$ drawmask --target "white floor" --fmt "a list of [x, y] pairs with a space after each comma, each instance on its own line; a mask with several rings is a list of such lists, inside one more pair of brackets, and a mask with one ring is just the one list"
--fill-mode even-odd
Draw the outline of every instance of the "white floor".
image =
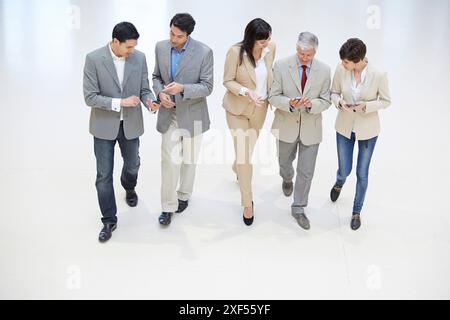
[[[275, 3], [231, 0], [207, 3], [199, 0], [179, 1], [73, 1], [0, 0], [0, 79], [1, 87], [0, 148], [0, 299], [146, 298], [151, 299], [265, 299], [364, 298], [450, 299], [450, 141], [450, 107], [448, 101], [450, 90], [450, 5], [448, 1], [308, 1], [280, 0]], [[312, 225], [310, 232], [302, 230], [290, 215], [291, 200], [282, 195], [275, 154], [275, 142], [267, 131], [262, 135], [254, 161], [255, 222], [249, 229], [242, 222], [238, 188], [230, 168], [232, 148], [221, 103], [224, 89], [221, 83], [225, 53], [229, 46], [241, 40], [245, 24], [254, 17], [262, 17], [272, 24], [278, 59], [293, 54], [297, 33], [307, 29], [318, 35], [320, 44], [317, 57], [334, 68], [339, 61], [338, 48], [348, 37], [357, 36], [367, 42], [369, 59], [380, 68], [388, 71], [393, 102], [390, 108], [381, 112], [382, 130], [374, 155], [361, 229], [354, 233], [349, 226], [355, 183], [354, 173], [346, 185], [338, 202], [332, 205], [328, 197], [337, 166], [334, 132], [335, 109], [324, 112], [324, 140], [321, 145], [307, 213]], [[92, 138], [88, 132], [88, 110], [82, 98], [82, 70], [85, 53], [107, 44], [114, 23], [124, 20], [133, 21], [141, 34], [138, 49], [146, 53], [149, 67], [153, 69], [155, 41], [168, 37], [168, 22], [175, 12], [191, 12], [198, 22], [193, 37], [210, 45], [215, 53], [215, 89], [209, 100], [212, 128], [205, 136], [195, 190], [188, 209], [175, 217], [170, 228], [159, 227], [160, 136], [155, 129], [155, 117], [146, 113], [146, 133], [141, 139], [141, 168], [138, 189], [140, 200], [138, 208], [128, 209], [118, 178], [122, 159], [117, 155], [115, 182], [119, 214], [119, 226], [108, 244], [98, 244], [97, 237], [101, 224], [94, 183], [95, 169]], [[269, 128], [274, 115], [269, 114], [265, 128]]]

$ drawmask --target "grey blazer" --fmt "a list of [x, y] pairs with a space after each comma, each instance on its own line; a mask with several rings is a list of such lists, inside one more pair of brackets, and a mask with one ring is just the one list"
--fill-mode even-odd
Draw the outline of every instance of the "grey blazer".
[[[145, 55], [141, 52], [136, 50], [126, 59], [123, 80], [122, 91], [108, 44], [106, 46], [87, 54], [84, 69], [83, 87], [85, 102], [91, 109], [90, 122], [89, 129], [91, 134], [98, 138], [109, 140], [113, 140], [117, 138], [120, 125], [120, 112], [112, 111], [112, 98], [126, 98], [133, 95], [139, 97], [146, 107], [145, 101], [149, 98], [155, 101], [155, 99], [149, 87], [148, 72]], [[135, 107], [123, 108], [123, 127], [126, 139], [133, 139], [142, 135], [144, 130], [141, 105]]]
[[[322, 112], [329, 108], [331, 104], [330, 95], [330, 68], [325, 64], [316, 59], [312, 60], [310, 73], [303, 92], [301, 92], [301, 88], [296, 54], [287, 58], [277, 61], [274, 66], [274, 79], [269, 98], [270, 103], [276, 108], [275, 113], [275, 117], [272, 126], [272, 132], [276, 138], [284, 142], [291, 143], [295, 142], [299, 136], [302, 143], [307, 146], [317, 144], [322, 141]], [[305, 95], [311, 100], [312, 107], [306, 111], [303, 107], [300, 111], [290, 112], [289, 99]]]
[[161, 133], [167, 132], [172, 120], [172, 115], [175, 111], [178, 125], [179, 128], [187, 130], [191, 137], [201, 134], [210, 128], [210, 121], [206, 97], [212, 93], [213, 87], [213, 52], [209, 47], [200, 42], [190, 38], [188, 47], [177, 69], [175, 79], [171, 79], [171, 45], [169, 40], [160, 41], [156, 44], [155, 53], [155, 66], [153, 74], [153, 89], [157, 98], [164, 87], [164, 86], [174, 81], [184, 85], [184, 92], [175, 96], [176, 108], [168, 109], [161, 106], [158, 112], [157, 130]]

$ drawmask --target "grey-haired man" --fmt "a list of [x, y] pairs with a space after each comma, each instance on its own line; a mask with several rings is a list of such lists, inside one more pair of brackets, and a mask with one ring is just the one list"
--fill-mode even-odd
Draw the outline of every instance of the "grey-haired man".
[[[301, 32], [298, 38], [296, 54], [276, 62], [274, 66], [274, 80], [271, 90], [269, 100], [272, 105], [276, 107], [275, 116], [272, 127], [272, 132], [277, 139], [280, 174], [283, 180], [282, 189], [285, 195], [290, 196], [294, 190], [294, 201], [291, 208], [292, 214], [302, 228], [309, 229], [310, 225], [304, 209], [308, 203], [308, 197], [314, 172], [319, 145], [322, 140], [322, 112], [330, 107], [331, 102], [330, 97], [330, 67], [314, 58], [319, 44], [316, 36], [309, 32]], [[296, 157], [298, 151], [297, 174], [294, 189], [293, 180], [295, 172], [292, 164]]]

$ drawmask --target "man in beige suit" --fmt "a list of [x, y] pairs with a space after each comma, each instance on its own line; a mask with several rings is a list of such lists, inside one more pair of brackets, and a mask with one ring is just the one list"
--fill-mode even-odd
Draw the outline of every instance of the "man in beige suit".
[[276, 108], [274, 121], [272, 127], [272, 132], [277, 139], [280, 173], [283, 180], [282, 188], [285, 195], [290, 196], [294, 190], [293, 184], [294, 170], [292, 164], [298, 151], [297, 176], [295, 183], [294, 201], [292, 205], [292, 214], [302, 228], [309, 229], [310, 225], [304, 210], [308, 203], [308, 197], [311, 184], [314, 173], [319, 144], [322, 140], [322, 118], [321, 113], [331, 105], [330, 96], [330, 67], [314, 58], [318, 45], [318, 39], [314, 34], [307, 32], [301, 32], [298, 38], [297, 45], [297, 54], [276, 62], [273, 73], [274, 78], [269, 99], [270, 103]]

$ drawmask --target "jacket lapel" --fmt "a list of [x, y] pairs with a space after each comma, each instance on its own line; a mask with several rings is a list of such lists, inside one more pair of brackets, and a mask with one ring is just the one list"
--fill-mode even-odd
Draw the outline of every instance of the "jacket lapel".
[[363, 83], [362, 82], [362, 87], [360, 95], [360, 100], [366, 100], [366, 96], [368, 88], [372, 86], [372, 84], [374, 77], [374, 73], [372, 69], [370, 64], [367, 64], [366, 68], [367, 68], [365, 79]]
[[256, 87], [256, 79], [255, 66], [254, 68], [247, 54], [245, 53], [244, 52], [243, 58], [243, 62], [248, 73], [250, 77], [250, 78]]
[[[189, 43], [179, 65], [178, 64], [177, 70], [174, 78], [178, 78], [177, 77], [189, 63], [192, 59], [192, 57], [195, 51], [196, 44], [194, 39], [190, 38]], [[170, 67], [169, 69], [169, 75], [170, 73]], [[172, 81], [175, 81], [175, 79], [172, 79]]]
[[136, 68], [135, 58], [134, 53], [127, 58], [125, 62], [124, 73], [124, 77], [122, 85], [123, 88], [125, 88], [126, 83], [130, 76]]
[[305, 95], [309, 92], [314, 81], [317, 76], [317, 67], [314, 61], [314, 59], [311, 63], [309, 75], [307, 78], [306, 85], [305, 83], [304, 92], [301, 94]]
[[267, 53], [264, 59], [267, 71], [267, 88], [270, 89], [272, 84], [273, 79], [272, 70], [273, 54], [273, 50], [274, 49], [270, 48], [270, 52]]
[[342, 84], [343, 82], [342, 89], [342, 96], [345, 101], [349, 104], [353, 104], [352, 91], [352, 81], [351, 72], [344, 69], [344, 71], [342, 74]]
[[105, 67], [110, 74], [117, 86], [121, 89], [120, 83], [117, 75], [117, 71], [116, 71], [112, 57], [110, 52], [109, 45], [109, 44], [105, 47], [105, 51], [103, 55], [103, 63]]
[[172, 79], [171, 78], [171, 45], [169, 40], [167, 40], [162, 50], [160, 57], [159, 65], [162, 66], [166, 66], [166, 69], [162, 70], [160, 70], [162, 79], [169, 79], [169, 82], [174, 80]]
[[301, 94], [301, 85], [299, 75], [298, 66], [295, 54], [290, 60], [289, 65], [289, 71], [292, 78], [299, 93]]

